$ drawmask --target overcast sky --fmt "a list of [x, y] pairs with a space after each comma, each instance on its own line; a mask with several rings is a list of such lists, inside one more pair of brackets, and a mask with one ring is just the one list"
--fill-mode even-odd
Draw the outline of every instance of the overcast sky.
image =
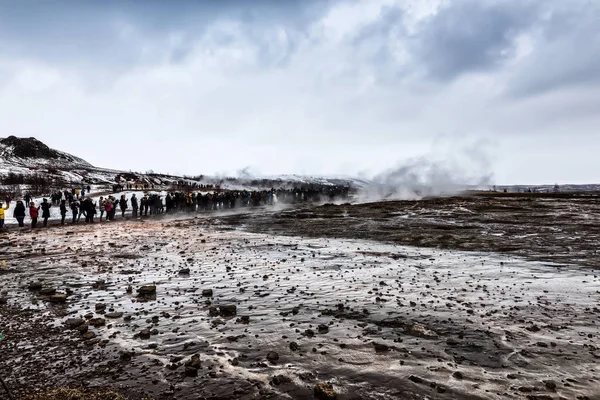
[[0, 136], [33, 136], [58, 149], [80, 156], [93, 164], [118, 169], [193, 174], [234, 173], [245, 168], [264, 175], [285, 173], [367, 175], [426, 160], [458, 169], [470, 177], [493, 175], [493, 183], [600, 183], [600, 0], [354, 0], [346, 1], [306, 0], [38, 1], [0, 1]]

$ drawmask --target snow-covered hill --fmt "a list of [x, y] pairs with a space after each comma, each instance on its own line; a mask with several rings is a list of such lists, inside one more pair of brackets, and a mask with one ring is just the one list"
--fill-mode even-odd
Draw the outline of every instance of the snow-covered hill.
[[[153, 173], [147, 174], [114, 170], [96, 167], [82, 159], [67, 153], [52, 149], [40, 141], [34, 138], [19, 138], [11, 136], [0, 140], [0, 185], [16, 181], [22, 184], [34, 177], [43, 177], [52, 181], [54, 186], [73, 187], [80, 185], [112, 185], [116, 183], [125, 184], [147, 184], [163, 187], [172, 185], [185, 184], [219, 185], [223, 188], [238, 190], [260, 190], [275, 187], [288, 187], [314, 185], [323, 186], [351, 186], [360, 189], [369, 183], [365, 180], [346, 177], [311, 177], [296, 175], [268, 176], [264, 177], [245, 176], [241, 177], [214, 177], [208, 176], [186, 177]], [[155, 167], [160, 170], [160, 164]]]

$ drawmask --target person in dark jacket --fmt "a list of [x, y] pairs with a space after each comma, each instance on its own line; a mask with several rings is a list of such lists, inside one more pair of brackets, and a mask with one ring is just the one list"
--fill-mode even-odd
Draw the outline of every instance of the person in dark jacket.
[[31, 220], [31, 225], [32, 229], [36, 228], [37, 224], [37, 220], [39, 215], [40, 206], [36, 207], [34, 202], [30, 202], [29, 212]]
[[48, 218], [50, 217], [50, 210], [51, 204], [44, 198], [41, 205], [43, 222], [43, 226], [46, 227], [47, 225]]
[[61, 226], [65, 224], [66, 212], [67, 214], [66, 200], [61, 200], [60, 205], [61, 222]]
[[83, 202], [81, 207], [85, 210], [86, 219], [85, 220], [86, 223], [93, 223], [94, 221], [93, 219], [96, 212], [96, 208], [94, 203], [93, 203], [91, 198], [86, 198]]
[[16, 204], [14, 210], [13, 215], [17, 220], [19, 228], [20, 227], [24, 227], [24, 219], [26, 215], [26, 209], [23, 201], [18, 200]]
[[70, 206], [71, 207], [72, 217], [72, 222], [74, 225], [77, 221], [77, 218], [79, 210], [79, 202], [77, 201], [73, 201]]
[[119, 200], [119, 205], [121, 210], [122, 216], [123, 219], [125, 215], [125, 211], [126, 211], [128, 207], [127, 204], [127, 200], [125, 196], [126, 195], [122, 195], [120, 201]]
[[138, 202], [137, 198], [135, 194], [132, 194], [131, 200], [132, 212], [132, 216], [133, 218], [137, 218], [138, 214], [138, 210], [139, 206], [138, 207]]

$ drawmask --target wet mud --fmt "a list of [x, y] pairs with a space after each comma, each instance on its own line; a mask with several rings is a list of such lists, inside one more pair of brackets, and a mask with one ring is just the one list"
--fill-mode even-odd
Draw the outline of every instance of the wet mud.
[[[577, 235], [589, 237], [590, 243], [571, 242], [569, 255], [546, 236], [528, 251], [496, 248], [483, 230], [483, 219], [500, 220], [498, 209], [482, 216], [453, 218], [458, 228], [444, 231], [471, 243], [491, 244], [472, 248], [404, 242], [406, 237], [391, 229], [397, 219], [406, 219], [417, 235], [425, 236], [428, 224], [450, 224], [452, 219], [441, 211], [456, 208], [455, 214], [471, 215], [472, 199], [464, 199], [464, 205], [403, 203], [299, 208], [273, 213], [261, 210], [240, 215], [210, 215], [177, 220], [150, 220], [28, 231], [11, 231], [0, 239], [1, 258], [7, 263], [0, 271], [0, 329], [6, 337], [0, 344], [0, 372], [17, 398], [42, 388], [89, 386], [116, 390], [131, 399], [399, 399], [598, 399], [600, 391], [599, 350], [600, 282], [594, 256], [588, 252], [596, 227], [581, 224]], [[502, 226], [506, 236], [488, 236], [525, 247], [530, 239], [508, 240], [517, 225], [541, 235], [551, 226], [549, 221], [538, 228], [519, 222], [490, 223], [489, 231], [499, 233]], [[479, 233], [465, 237], [460, 225], [480, 224]], [[594, 222], [593, 204], [576, 206]], [[491, 199], [490, 209], [511, 204], [505, 199]], [[542, 205], [553, 212], [563, 207], [550, 202]], [[575, 221], [561, 232], [575, 233]], [[541, 252], [544, 243], [556, 253]], [[387, 227], [389, 236], [380, 233], [378, 226]]]

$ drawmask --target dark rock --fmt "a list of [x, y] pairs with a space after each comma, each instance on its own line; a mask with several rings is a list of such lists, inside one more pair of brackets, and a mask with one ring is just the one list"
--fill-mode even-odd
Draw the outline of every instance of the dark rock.
[[410, 375], [408, 379], [413, 382], [419, 384], [425, 383], [423, 379], [419, 377], [414, 375]]
[[209, 309], [209, 315], [212, 316], [217, 316], [219, 315], [219, 311], [217, 307], [215, 306], [210, 306]]
[[105, 325], [106, 323], [105, 319], [103, 318], [94, 318], [90, 320], [89, 319], [89, 324], [95, 327], [101, 327]]
[[65, 303], [67, 299], [67, 295], [65, 294], [55, 294], [53, 295], [48, 297], [47, 300], [52, 303]]
[[111, 312], [104, 315], [106, 316], [104, 317], [112, 319], [117, 319], [122, 317], [124, 313], [122, 312]]
[[548, 381], [544, 381], [544, 383], [547, 389], [552, 390], [556, 390], [557, 386], [557, 384], [555, 382], [551, 380], [546, 380]]
[[464, 376], [462, 372], [458, 371], [457, 371], [452, 374], [452, 375], [455, 379], [460, 380], [464, 379]]
[[279, 354], [276, 352], [272, 351], [268, 353], [266, 357], [268, 361], [272, 363], [276, 363], [279, 359]]
[[106, 281], [104, 280], [99, 280], [92, 284], [92, 288], [98, 290], [105, 290], [106, 288]]
[[154, 285], [147, 285], [139, 288], [138, 291], [139, 296], [154, 296], [156, 293], [156, 286]]
[[190, 377], [194, 377], [198, 375], [198, 371], [201, 367], [201, 362], [199, 354], [195, 354], [184, 364], [186, 376]]
[[183, 268], [185, 269], [181, 269], [179, 272], [180, 275], [189, 275], [190, 273], [190, 268]]
[[4, 305], [8, 303], [8, 298], [4, 297], [0, 297], [0, 305]]
[[304, 331], [303, 335], [307, 337], [314, 337], [315, 335], [314, 331], [312, 329], [308, 329]]
[[273, 377], [270, 382], [272, 386], [278, 386], [286, 383], [290, 383], [291, 381], [292, 380], [288, 377], [284, 375], [277, 375]]
[[295, 342], [291, 342], [289, 346], [290, 350], [293, 351], [298, 351], [300, 349], [299, 345]]
[[138, 335], [140, 339], [144, 339], [145, 340], [150, 339], [151, 333], [152, 332], [148, 329], [143, 329], [145, 330], [140, 331]]
[[70, 318], [65, 321], [64, 324], [68, 329], [75, 329], [80, 326], [84, 324], [85, 324], [85, 320], [81, 318]]
[[88, 330], [88, 324], [86, 323], [80, 325], [75, 328], [81, 334], [85, 334]]
[[102, 303], [97, 303], [95, 306], [95, 310], [98, 312], [103, 311], [106, 309], [106, 304]]
[[211, 289], [203, 289], [202, 292], [202, 296], [205, 297], [212, 297], [213, 295], [213, 290]]
[[448, 338], [446, 341], [447, 344], [450, 345], [455, 346], [453, 345], [458, 345], [459, 343], [459, 341], [453, 338]]
[[224, 317], [228, 317], [235, 316], [237, 312], [237, 308], [236, 305], [222, 305], [220, 306], [219, 307], [219, 314]]
[[42, 289], [42, 283], [40, 282], [31, 282], [28, 287], [28, 289], [33, 291], [37, 291]]
[[373, 342], [373, 345], [377, 353], [382, 353], [390, 351], [390, 347], [384, 344]]
[[329, 328], [328, 326], [324, 324], [320, 324], [318, 327], [318, 332], [322, 334], [328, 333], [329, 332]]
[[314, 395], [316, 399], [321, 400], [333, 400], [337, 399], [337, 394], [334, 390], [333, 386], [330, 383], [320, 382], [315, 385], [314, 390]]
[[83, 334], [82, 337], [84, 340], [88, 340], [92, 339], [97, 336], [96, 335], [95, 333], [90, 331]]
[[56, 293], [56, 289], [51, 287], [47, 287], [49, 288], [44, 288], [38, 291], [40, 295], [49, 296], [53, 295]]

